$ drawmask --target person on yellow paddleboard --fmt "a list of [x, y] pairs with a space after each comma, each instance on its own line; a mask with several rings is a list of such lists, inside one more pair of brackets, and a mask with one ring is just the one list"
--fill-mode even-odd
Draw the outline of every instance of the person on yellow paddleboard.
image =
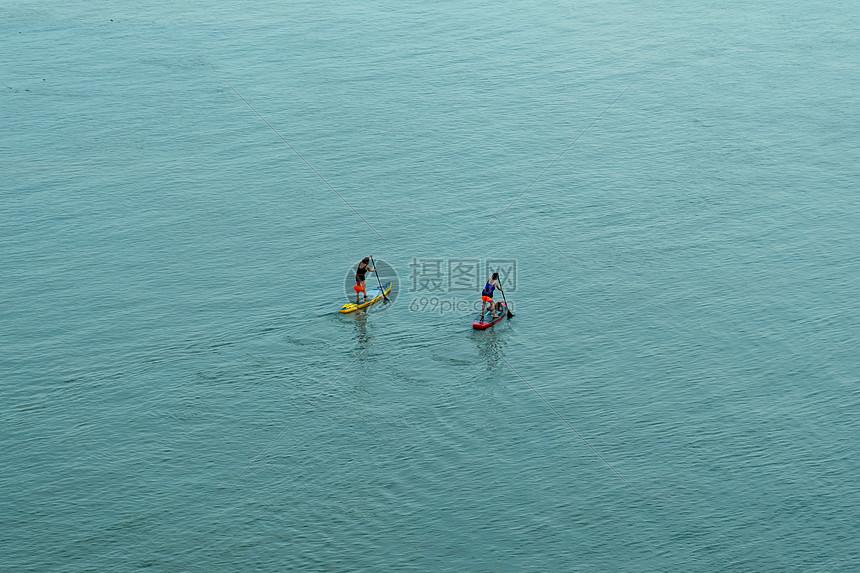
[[365, 302], [367, 300], [365, 278], [366, 272], [375, 272], [377, 269], [369, 267], [370, 257], [365, 257], [359, 264], [356, 273], [356, 285], [354, 289], [356, 292], [356, 304], [359, 304], [359, 295], [363, 294]]
[[493, 318], [497, 318], [496, 311], [497, 313], [497, 305], [493, 305], [493, 292], [497, 287], [500, 291], [504, 291], [499, 285], [499, 273], [495, 272], [487, 282], [482, 292], [482, 302], [481, 321], [484, 322], [484, 315], [488, 305]]

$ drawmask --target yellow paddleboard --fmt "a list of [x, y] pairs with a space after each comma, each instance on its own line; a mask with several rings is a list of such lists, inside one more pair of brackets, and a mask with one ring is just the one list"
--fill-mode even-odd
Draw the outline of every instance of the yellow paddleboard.
[[350, 313], [369, 306], [378, 302], [391, 291], [392, 285], [391, 281], [382, 285], [382, 290], [378, 287], [366, 291], [367, 299], [362, 301], [358, 304], [354, 303], [348, 303], [342, 306], [339, 312], [342, 313]]

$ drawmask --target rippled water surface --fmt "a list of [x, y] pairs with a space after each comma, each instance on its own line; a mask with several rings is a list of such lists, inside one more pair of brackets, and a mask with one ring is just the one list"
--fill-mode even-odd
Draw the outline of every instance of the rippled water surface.
[[[497, 2], [241, 2], [216, 4], [146, 1], [88, 6], [28, 1], [0, 4], [0, 499], [0, 569], [17, 571], [854, 571], [860, 568], [858, 458], [860, 282], [860, 103], [860, 12], [852, 3]], [[472, 259], [517, 261], [506, 294], [516, 315], [481, 333], [470, 328], [478, 290], [453, 291], [447, 264]], [[343, 316], [344, 278], [361, 257], [372, 253], [399, 282], [395, 302]]]

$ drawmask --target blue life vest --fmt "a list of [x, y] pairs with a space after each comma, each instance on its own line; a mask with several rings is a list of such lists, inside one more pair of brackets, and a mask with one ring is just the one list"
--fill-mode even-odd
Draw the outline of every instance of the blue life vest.
[[483, 296], [485, 296], [492, 297], [495, 289], [495, 285], [491, 285], [489, 281], [490, 280], [488, 280], [483, 290], [482, 295]]

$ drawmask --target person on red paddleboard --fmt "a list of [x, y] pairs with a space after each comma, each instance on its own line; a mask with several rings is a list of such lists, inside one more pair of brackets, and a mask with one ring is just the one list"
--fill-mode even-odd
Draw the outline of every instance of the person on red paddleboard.
[[359, 304], [359, 295], [363, 293], [365, 302], [367, 300], [365, 278], [365, 274], [368, 272], [375, 272], [376, 268], [369, 268], [370, 257], [365, 257], [359, 264], [357, 269], [355, 278], [356, 280], [356, 286], [353, 288], [356, 292], [356, 304]]
[[482, 301], [481, 322], [484, 322], [484, 316], [487, 305], [489, 302], [489, 308], [494, 318], [498, 318], [495, 313], [497, 309], [497, 305], [493, 304], [493, 292], [497, 287], [500, 291], [504, 290], [498, 285], [499, 277], [499, 273], [495, 272], [487, 282], [482, 292]]

